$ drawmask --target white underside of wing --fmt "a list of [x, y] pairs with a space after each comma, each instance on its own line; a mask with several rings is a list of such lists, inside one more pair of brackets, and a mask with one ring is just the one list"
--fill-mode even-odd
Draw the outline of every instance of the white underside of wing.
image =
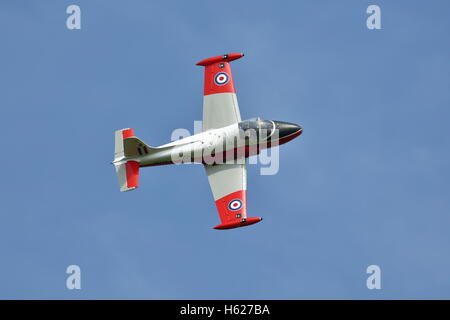
[[241, 190], [247, 190], [247, 175], [246, 164], [221, 164], [219, 165], [205, 165], [205, 169], [207, 174], [209, 183], [213, 194], [214, 200], [217, 200], [231, 193]]
[[230, 93], [220, 93], [208, 95], [204, 96], [203, 109], [203, 131], [212, 129], [221, 128], [241, 121], [240, 111], [235, 93]]

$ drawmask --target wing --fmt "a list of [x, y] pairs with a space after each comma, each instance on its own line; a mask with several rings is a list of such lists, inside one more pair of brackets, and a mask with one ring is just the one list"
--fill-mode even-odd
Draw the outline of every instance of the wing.
[[246, 205], [247, 204], [246, 197], [246, 164], [221, 164], [219, 165], [205, 165], [206, 172], [216, 205], [221, 220], [221, 224], [214, 227], [216, 229], [228, 229], [250, 225], [259, 222], [263, 218], [255, 217], [247, 218]]
[[231, 69], [229, 62], [240, 58], [244, 55], [241, 53], [234, 53], [205, 59], [196, 64], [205, 67], [204, 82], [203, 122], [203, 131], [211, 129], [224, 127], [241, 121], [241, 118], [232, 76]]

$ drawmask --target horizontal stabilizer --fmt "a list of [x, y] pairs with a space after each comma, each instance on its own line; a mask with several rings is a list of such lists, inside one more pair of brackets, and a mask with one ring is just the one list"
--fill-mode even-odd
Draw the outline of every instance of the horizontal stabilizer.
[[139, 163], [136, 161], [123, 161], [121, 162], [115, 162], [114, 164], [116, 171], [118, 179], [121, 192], [131, 191], [137, 188], [139, 183]]
[[124, 192], [136, 189], [138, 187], [139, 173], [139, 169], [140, 165], [138, 157], [139, 155], [138, 148], [141, 148], [141, 145], [147, 148], [151, 148], [135, 137], [133, 129], [129, 128], [125, 129], [117, 130], [115, 133], [115, 151], [113, 164], [114, 164], [119, 183], [120, 191]]
[[124, 157], [124, 139], [131, 137], [134, 137], [134, 133], [133, 129], [129, 128], [125, 128], [127, 129], [123, 129], [115, 131], [115, 150], [114, 159], [116, 160], [125, 158]]

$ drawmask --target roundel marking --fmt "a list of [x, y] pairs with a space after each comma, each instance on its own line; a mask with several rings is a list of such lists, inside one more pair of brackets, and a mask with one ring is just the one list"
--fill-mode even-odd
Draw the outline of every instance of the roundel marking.
[[228, 205], [228, 209], [232, 211], [236, 211], [242, 208], [242, 201], [238, 199], [233, 199], [235, 200], [231, 200]]
[[229, 82], [229, 77], [227, 73], [225, 72], [220, 72], [215, 75], [214, 81], [216, 84], [217, 85], [224, 85]]

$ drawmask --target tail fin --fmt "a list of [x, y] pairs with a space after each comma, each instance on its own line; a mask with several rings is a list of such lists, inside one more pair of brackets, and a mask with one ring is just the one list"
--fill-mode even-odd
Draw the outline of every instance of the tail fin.
[[118, 130], [115, 133], [115, 152], [113, 164], [114, 164], [118, 178], [120, 189], [122, 192], [136, 189], [138, 187], [139, 173], [139, 157], [148, 154], [152, 148], [137, 138], [135, 137], [133, 129], [129, 128]]
[[135, 137], [133, 129], [129, 128], [118, 130], [115, 133], [115, 152], [113, 164], [115, 165], [116, 172], [118, 177], [120, 189], [122, 192], [136, 189], [138, 186], [139, 170], [141, 158], [159, 149], [151, 147], [136, 137]]

